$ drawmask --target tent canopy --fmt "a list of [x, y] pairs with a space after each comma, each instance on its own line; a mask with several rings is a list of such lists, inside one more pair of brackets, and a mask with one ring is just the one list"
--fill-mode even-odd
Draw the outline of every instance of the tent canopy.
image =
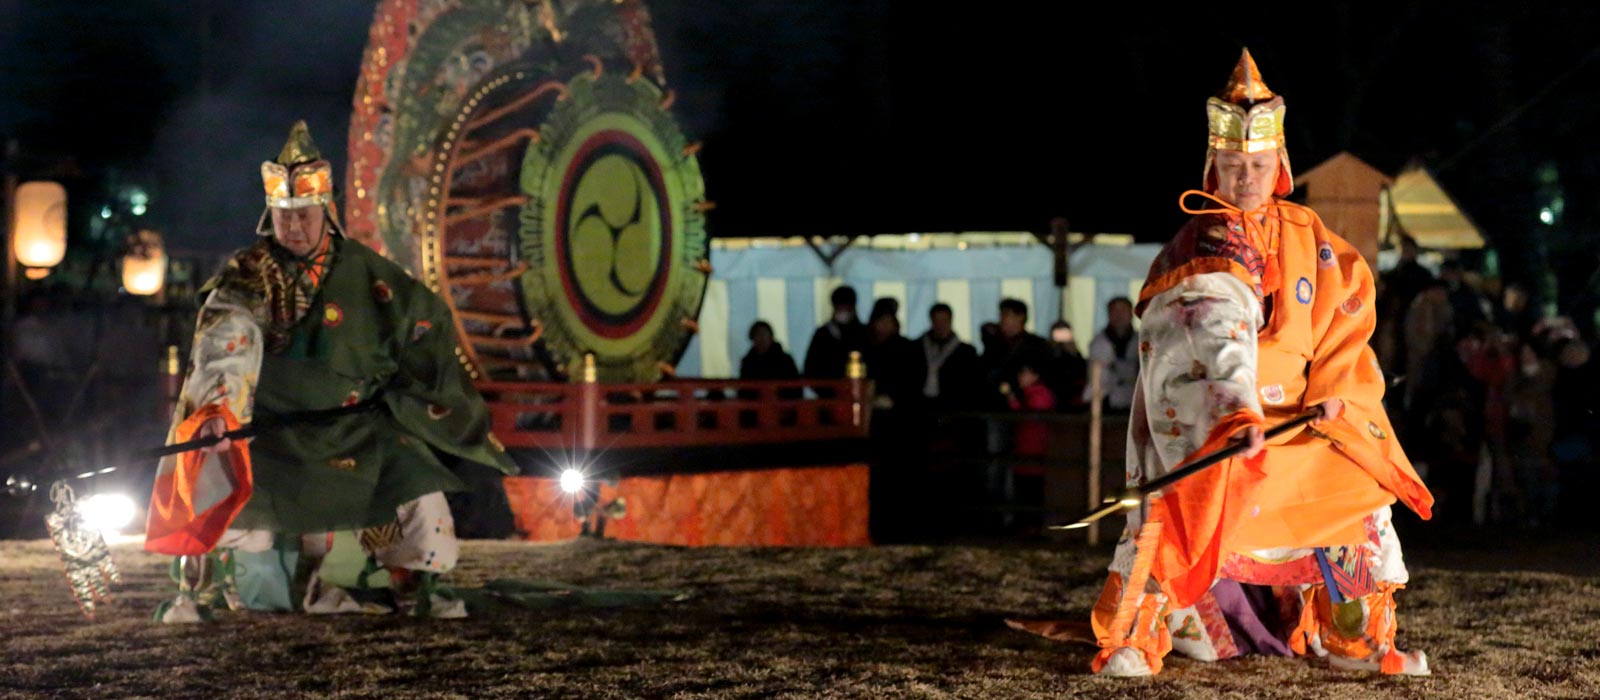
[[1416, 164], [1409, 166], [1396, 177], [1393, 186], [1384, 192], [1388, 202], [1380, 211], [1387, 217], [1392, 216], [1399, 228], [1414, 239], [1420, 247], [1431, 249], [1474, 249], [1484, 247], [1485, 241], [1477, 226], [1471, 221], [1425, 167]]
[[[838, 253], [831, 270], [802, 238], [713, 239], [711, 262], [714, 268], [698, 320], [699, 330], [677, 367], [679, 376], [736, 377], [740, 360], [749, 349], [748, 328], [757, 319], [771, 323], [776, 339], [801, 363], [814, 330], [830, 316], [829, 293], [840, 283], [855, 287], [863, 313], [880, 297], [897, 298], [903, 333], [914, 338], [929, 330], [928, 308], [937, 301], [951, 305], [956, 334], [973, 343], [983, 322], [996, 320], [1001, 298], [1018, 297], [1030, 306], [1029, 329], [1043, 334], [1058, 317], [1072, 322], [1081, 348], [1106, 324], [1104, 305], [1115, 296], [1136, 297], [1160, 244], [1132, 244], [1131, 234], [1099, 234], [1091, 244], [1078, 246], [1070, 255], [1068, 288], [1054, 287], [1052, 252], [1026, 232], [993, 233], [927, 234], [863, 238]], [[836, 252], [843, 239], [813, 242], [826, 252]], [[1075, 233], [1068, 240], [1083, 241]]]

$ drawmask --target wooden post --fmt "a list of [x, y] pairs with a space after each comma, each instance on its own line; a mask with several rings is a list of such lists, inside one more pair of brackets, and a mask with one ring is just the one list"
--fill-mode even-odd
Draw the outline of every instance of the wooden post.
[[598, 431], [600, 395], [595, 358], [592, 353], [586, 353], [583, 360], [582, 377], [579, 393], [579, 423], [577, 432], [578, 440], [577, 447], [585, 451], [594, 449], [598, 443]]
[[851, 414], [852, 426], [860, 429], [864, 432], [868, 429], [867, 422], [869, 418], [868, 409], [871, 399], [866, 377], [866, 368], [859, 351], [850, 351], [847, 367], [847, 378], [850, 384], [851, 400]]
[[[1092, 512], [1100, 507], [1101, 466], [1102, 450], [1102, 388], [1103, 364], [1099, 362], [1090, 362], [1091, 415], [1089, 441], [1087, 499], [1088, 510]], [[1097, 521], [1088, 526], [1088, 542], [1091, 546], [1099, 544], [1099, 522]]]
[[[0, 176], [0, 207], [3, 211], [4, 221], [0, 221], [0, 247], [4, 248], [5, 263], [0, 288], [0, 358], [11, 357], [14, 353], [12, 330], [18, 301], [17, 288], [20, 276], [14, 248], [15, 194], [18, 184], [17, 170], [18, 142], [11, 138], [6, 144], [0, 167], [4, 174]], [[0, 375], [0, 406], [6, 405], [4, 401], [7, 378]], [[24, 391], [20, 386], [16, 389], [20, 392]]]
[[178, 345], [168, 345], [165, 358], [162, 364], [162, 383], [163, 399], [160, 420], [170, 420], [175, 412], [177, 404], [180, 399], [182, 385], [181, 364]]
[[[1070, 249], [1068, 244], [1069, 230], [1068, 220], [1064, 217], [1056, 217], [1050, 221], [1050, 235], [1049, 244], [1051, 248], [1053, 257], [1053, 280], [1059, 296], [1060, 292], [1067, 287], [1069, 280], [1069, 263]], [[1059, 317], [1064, 318], [1065, 309], [1063, 308]]]

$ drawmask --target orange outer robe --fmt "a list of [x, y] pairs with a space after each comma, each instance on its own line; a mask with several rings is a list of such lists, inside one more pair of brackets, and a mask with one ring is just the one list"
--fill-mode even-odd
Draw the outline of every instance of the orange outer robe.
[[[1265, 324], [1253, 334], [1246, 328], [1222, 343], [1256, 343], [1255, 401], [1193, 406], [1145, 407], [1182, 421], [1188, 411], [1187, 425], [1209, 426], [1204, 441], [1182, 464], [1221, 447], [1243, 427], [1274, 425], [1334, 397], [1344, 401], [1343, 414], [1321, 425], [1279, 436], [1254, 460], [1231, 459], [1167, 488], [1161, 497], [1152, 499], [1146, 516], [1129, 522], [1160, 520], [1159, 543], [1148, 562], [1150, 577], [1166, 591], [1174, 608], [1188, 606], [1208, 590], [1227, 554], [1270, 548], [1331, 546], [1365, 541], [1363, 518], [1397, 499], [1424, 518], [1430, 518], [1433, 499], [1396, 440], [1381, 402], [1386, 384], [1369, 341], [1375, 325], [1373, 272], [1355, 249], [1324, 226], [1312, 210], [1277, 201], [1258, 238], [1277, 245], [1256, 246], [1233, 215], [1206, 214], [1191, 220], [1155, 259], [1135, 311], [1144, 319], [1152, 300], [1200, 275], [1227, 274], [1255, 290], [1265, 310]], [[1151, 426], [1163, 425], [1153, 413], [1150, 422], [1136, 421], [1130, 432], [1130, 455], [1148, 454]], [[1129, 462], [1129, 481], [1147, 480], [1178, 466]], [[1148, 361], [1148, 343], [1141, 343], [1141, 358]]]

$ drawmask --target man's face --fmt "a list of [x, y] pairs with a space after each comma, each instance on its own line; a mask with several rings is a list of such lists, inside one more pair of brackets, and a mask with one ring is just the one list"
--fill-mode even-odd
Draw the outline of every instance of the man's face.
[[772, 347], [773, 341], [773, 333], [764, 327], [760, 327], [753, 334], [752, 343], [755, 350], [759, 353], [765, 353]]
[[943, 340], [948, 338], [953, 334], [952, 323], [952, 316], [950, 312], [939, 311], [930, 315], [931, 329], [932, 336], [936, 339]]
[[856, 318], [856, 305], [853, 303], [834, 304], [833, 320], [841, 324], [848, 323]]
[[1269, 202], [1278, 178], [1279, 156], [1276, 149], [1249, 154], [1238, 151], [1223, 150], [1217, 153], [1215, 162], [1218, 178], [1218, 196], [1242, 210], [1248, 212]]
[[278, 244], [297, 256], [306, 257], [316, 250], [322, 241], [325, 223], [322, 206], [308, 206], [289, 209], [272, 208], [271, 213], [275, 239]]
[[1110, 327], [1121, 333], [1125, 332], [1131, 328], [1132, 318], [1132, 309], [1130, 305], [1121, 303], [1111, 304], [1108, 310], [1108, 320]]
[[1000, 331], [1003, 336], [1007, 338], [1013, 338], [1019, 336], [1024, 332], [1026, 323], [1026, 317], [1013, 311], [1007, 310], [1002, 310], [1000, 314]]
[[892, 315], [884, 315], [874, 320], [870, 325], [870, 329], [874, 339], [880, 342], [898, 334], [899, 328], [899, 323], [896, 317]]

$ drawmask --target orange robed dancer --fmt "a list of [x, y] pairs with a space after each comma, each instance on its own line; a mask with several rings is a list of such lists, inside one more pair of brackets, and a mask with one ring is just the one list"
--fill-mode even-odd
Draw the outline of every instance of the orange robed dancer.
[[[1210, 133], [1203, 192], [1188, 191], [1179, 205], [1193, 216], [1155, 260], [1139, 299], [1141, 371], [1130, 425], [1127, 476], [1130, 486], [1143, 483], [1236, 440], [1249, 442], [1245, 454], [1178, 482], [1131, 513], [1092, 622], [1101, 651], [1091, 664], [1094, 672], [1127, 677], [1156, 673], [1170, 649], [1206, 661], [1253, 653], [1325, 657], [1335, 668], [1427, 675], [1426, 655], [1395, 649], [1395, 593], [1409, 580], [1389, 511], [1396, 500], [1428, 519], [1433, 499], [1397, 443], [1383, 407], [1384, 379], [1368, 341], [1375, 327], [1373, 273], [1357, 251], [1306, 208], [1281, 200], [1294, 186], [1283, 135], [1284, 100], [1268, 90], [1246, 50], [1224, 92], [1207, 103]], [[1321, 413], [1309, 426], [1263, 442], [1264, 429], [1310, 409]]]

